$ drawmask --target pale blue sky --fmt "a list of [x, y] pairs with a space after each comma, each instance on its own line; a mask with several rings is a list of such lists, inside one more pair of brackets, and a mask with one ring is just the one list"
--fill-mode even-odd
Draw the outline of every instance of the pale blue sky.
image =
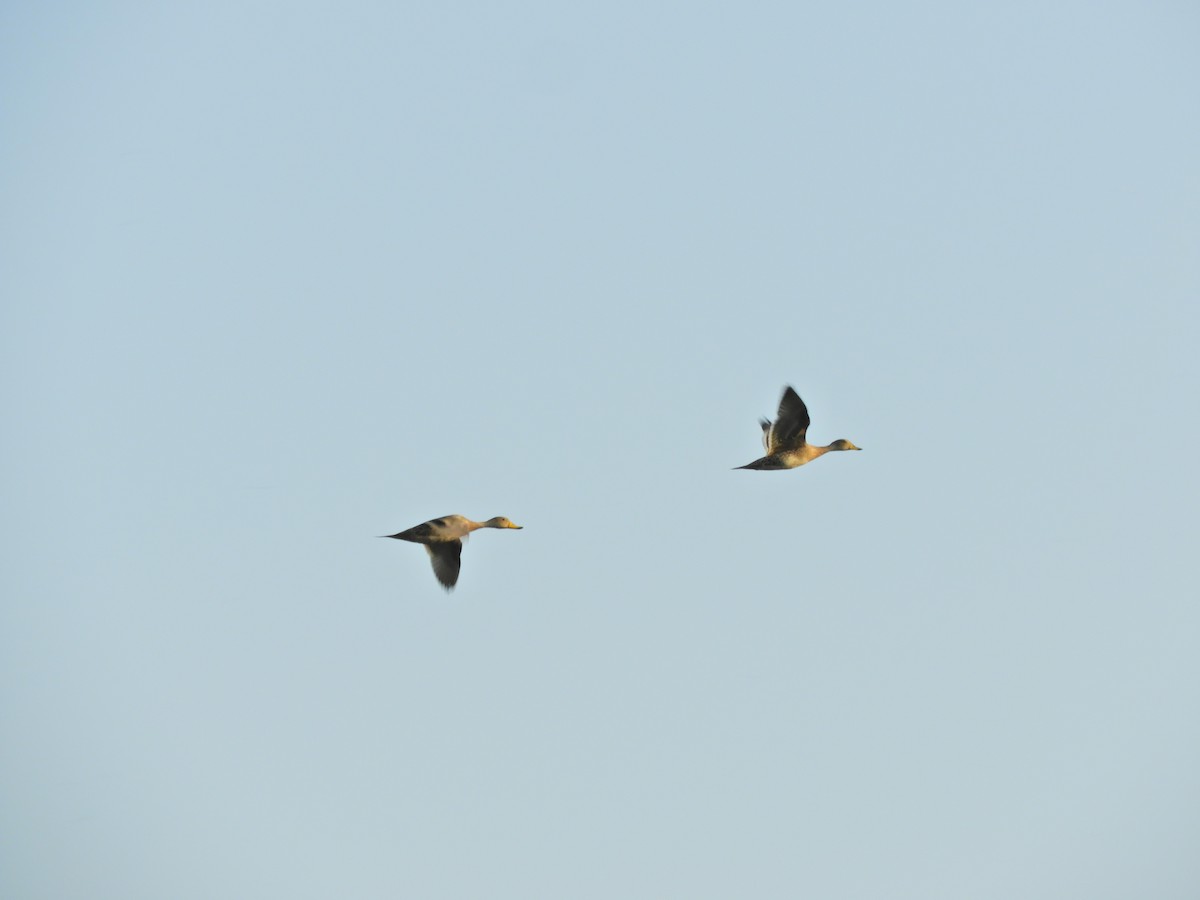
[[[0, 607], [0, 891], [5, 897], [139, 900], [224, 898], [1020, 900], [1194, 899], [1200, 889], [1200, 613], [1196, 573], [1200, 362], [1200, 12], [1189, 2], [1041, 3], [275, 3], [8, 5], [0, 13], [0, 277], [4, 378], [4, 599]], [[787, 382], [809, 402], [814, 441], [846, 437], [865, 448], [783, 474], [730, 471], [759, 455], [758, 416], [772, 413]], [[420, 548], [375, 538], [445, 513], [511, 517], [526, 530], [478, 534], [467, 546], [458, 591], [445, 595]]]

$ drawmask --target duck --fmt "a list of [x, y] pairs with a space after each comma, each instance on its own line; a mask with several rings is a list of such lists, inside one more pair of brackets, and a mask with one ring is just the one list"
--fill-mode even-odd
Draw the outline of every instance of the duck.
[[792, 386], [788, 385], [784, 389], [775, 421], [760, 419], [763, 442], [767, 455], [736, 469], [768, 470], [792, 469], [801, 466], [831, 451], [862, 450], [848, 440], [839, 439], [826, 446], [810, 445], [805, 438], [810, 422], [810, 415], [805, 404]]
[[462, 541], [473, 531], [483, 528], [512, 529], [520, 530], [523, 526], [517, 525], [507, 518], [500, 516], [481, 522], [474, 521], [462, 515], [450, 515], [430, 520], [395, 534], [380, 536], [422, 544], [428, 552], [435, 576], [448, 593], [457, 583], [461, 566]]

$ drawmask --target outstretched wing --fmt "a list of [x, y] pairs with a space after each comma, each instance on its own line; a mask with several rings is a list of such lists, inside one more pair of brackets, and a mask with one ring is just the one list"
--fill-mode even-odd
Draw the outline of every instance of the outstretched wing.
[[433, 570], [439, 582], [448, 590], [452, 589], [455, 585], [459, 576], [461, 565], [462, 542], [457, 539], [452, 541], [442, 541], [425, 545], [430, 557]]
[[769, 456], [781, 448], [793, 449], [804, 445], [810, 421], [809, 413], [803, 401], [791, 386], [787, 386], [783, 392], [776, 420], [769, 429], [767, 447]]

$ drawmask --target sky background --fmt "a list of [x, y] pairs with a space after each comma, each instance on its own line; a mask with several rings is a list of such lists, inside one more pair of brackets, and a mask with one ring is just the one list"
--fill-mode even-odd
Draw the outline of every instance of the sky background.
[[[206, 900], [222, 898], [1021, 900], [1200, 896], [1200, 608], [1196, 574], [1200, 359], [1200, 11], [1190, 2], [829, 3], [540, 2], [216, 2], [7, 4], [0, 11], [0, 344], [3, 361], [3, 597], [0, 609], [0, 894], [24, 900]], [[772, 415], [788, 382], [809, 402], [815, 443], [845, 437], [864, 448], [788, 472], [730, 471], [760, 455], [759, 415]], [[447, 513], [509, 517], [526, 528], [474, 536], [455, 593], [441, 590], [420, 547], [375, 538]]]

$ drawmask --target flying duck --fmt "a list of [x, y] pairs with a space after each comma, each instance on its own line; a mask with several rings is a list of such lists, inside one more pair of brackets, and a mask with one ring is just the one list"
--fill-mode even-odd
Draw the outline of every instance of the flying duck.
[[785, 386], [775, 422], [760, 418], [763, 441], [767, 455], [736, 469], [770, 470], [789, 469], [801, 466], [830, 451], [857, 450], [861, 449], [846, 439], [839, 439], [826, 446], [818, 446], [807, 443], [806, 432], [810, 423], [810, 418], [806, 405], [791, 386]]
[[460, 515], [449, 515], [425, 522], [393, 535], [381, 536], [422, 544], [429, 554], [434, 574], [447, 591], [451, 590], [458, 580], [461, 564], [462, 541], [470, 532], [483, 528], [522, 529], [506, 517], [495, 517], [483, 522], [477, 522]]

